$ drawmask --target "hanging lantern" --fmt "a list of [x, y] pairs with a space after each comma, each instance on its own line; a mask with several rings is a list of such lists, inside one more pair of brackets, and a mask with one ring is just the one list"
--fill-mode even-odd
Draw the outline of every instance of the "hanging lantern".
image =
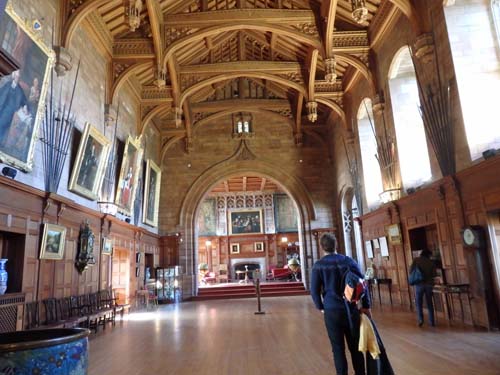
[[310, 102], [307, 102], [306, 107], [307, 105], [308, 113], [308, 120], [315, 123], [318, 117], [317, 112], [318, 103], [314, 101]]
[[154, 85], [158, 87], [158, 88], [162, 88], [165, 87], [166, 83], [166, 71], [159, 65], [156, 70], [155, 75]]
[[176, 127], [178, 127], [182, 125], [182, 114], [183, 112], [181, 108], [177, 107], [175, 109], [175, 121]]
[[352, 16], [355, 21], [360, 24], [366, 21], [368, 17], [368, 10], [365, 3], [365, 0], [351, 0], [352, 8]]
[[333, 56], [332, 58], [329, 58], [325, 59], [325, 70], [326, 68], [325, 80], [329, 83], [334, 84], [337, 77], [336, 68], [336, 60]]
[[143, 7], [142, 0], [131, 0], [129, 5], [128, 12], [128, 22], [130, 31], [135, 31], [140, 25], [141, 20], [140, 17], [141, 12]]

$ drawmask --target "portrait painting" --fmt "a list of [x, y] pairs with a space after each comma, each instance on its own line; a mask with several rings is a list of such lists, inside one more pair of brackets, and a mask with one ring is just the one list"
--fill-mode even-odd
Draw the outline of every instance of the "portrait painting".
[[283, 233], [290, 232], [298, 232], [298, 227], [297, 210], [296, 210], [293, 202], [289, 196], [285, 194], [275, 194], [274, 197], [275, 219], [276, 227], [277, 232]]
[[33, 155], [39, 127], [43, 117], [50, 69], [53, 61], [53, 52], [41, 42], [41, 37], [33, 31], [33, 27], [15, 14], [9, 1], [4, 13], [0, 13], [0, 53], [8, 58], [18, 69], [14, 70], [11, 74], [0, 79], [0, 161], [25, 171], [31, 171], [33, 162]]
[[42, 237], [40, 255], [40, 259], [57, 260], [62, 260], [64, 256], [65, 239], [66, 233], [66, 228], [58, 225], [52, 224], [44, 224]]
[[98, 199], [107, 164], [110, 144], [106, 137], [100, 133], [97, 129], [87, 122], [83, 134], [79, 147], [69, 185], [69, 190], [93, 200]]
[[230, 245], [230, 254], [239, 254], [240, 252], [240, 244], [238, 243], [233, 243], [231, 244]]
[[216, 235], [216, 198], [206, 198], [201, 204], [198, 215], [198, 234], [205, 236], [212, 235]]
[[161, 174], [161, 170], [159, 166], [150, 159], [148, 158], [146, 166], [146, 174], [145, 191], [143, 203], [143, 222], [157, 228], [158, 222], [159, 198], [160, 192]]
[[254, 251], [257, 252], [264, 252], [264, 243], [262, 242], [255, 242], [254, 245]]
[[113, 252], [113, 240], [110, 238], [103, 238], [102, 254], [105, 255], [109, 255], [111, 256]]
[[115, 202], [119, 209], [119, 211], [128, 216], [132, 216], [133, 212], [133, 208], [136, 190], [138, 183], [138, 175], [141, 167], [143, 150], [142, 150], [139, 139], [133, 140], [129, 135], [125, 148], [119, 177]]
[[229, 231], [230, 235], [248, 234], [257, 233], [263, 233], [262, 218], [262, 210], [240, 210], [229, 212]]

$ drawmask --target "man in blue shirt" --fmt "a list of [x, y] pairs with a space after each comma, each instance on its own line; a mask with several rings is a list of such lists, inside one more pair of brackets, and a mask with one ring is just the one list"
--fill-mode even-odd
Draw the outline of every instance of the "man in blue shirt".
[[[363, 276], [358, 265], [352, 258], [336, 253], [337, 242], [334, 233], [325, 233], [320, 240], [321, 246], [326, 255], [314, 264], [312, 271], [311, 288], [311, 295], [316, 307], [324, 313], [324, 320], [332, 348], [337, 375], [348, 375], [348, 367], [345, 352], [345, 337], [351, 356], [354, 369], [356, 375], [365, 375], [364, 354], [358, 351], [360, 312], [355, 304], [344, 301], [344, 275], [349, 270], [363, 280]], [[361, 301], [362, 305], [361, 312], [370, 315], [370, 299], [366, 292]]]

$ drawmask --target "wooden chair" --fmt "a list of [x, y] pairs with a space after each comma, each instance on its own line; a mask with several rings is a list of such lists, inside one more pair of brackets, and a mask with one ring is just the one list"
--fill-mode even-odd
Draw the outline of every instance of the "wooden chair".
[[45, 320], [44, 327], [57, 328], [64, 328], [64, 322], [61, 318], [61, 315], [59, 311], [59, 304], [55, 298], [49, 298], [42, 301], [45, 309]]
[[219, 267], [219, 273], [217, 279], [219, 283], [225, 282], [226, 284], [228, 281], [228, 268], [227, 264], [220, 264]]
[[37, 301], [33, 301], [28, 303], [27, 304], [26, 302], [24, 311], [25, 315], [25, 321], [26, 325], [25, 326], [27, 330], [38, 328], [40, 324], [39, 313], [39, 302]]
[[73, 328], [78, 326], [83, 323], [87, 323], [87, 317], [79, 315], [77, 310], [72, 308], [71, 297], [67, 297], [58, 299], [59, 306], [59, 310], [61, 314], [61, 318], [64, 322], [64, 328]]

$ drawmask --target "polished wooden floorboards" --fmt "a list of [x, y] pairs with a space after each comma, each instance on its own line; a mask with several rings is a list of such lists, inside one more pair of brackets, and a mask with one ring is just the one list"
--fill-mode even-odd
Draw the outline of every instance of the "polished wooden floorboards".
[[[253, 315], [257, 305], [254, 299], [225, 300], [183, 303], [178, 305], [164, 305], [154, 311], [131, 314], [127, 320], [93, 336], [90, 341], [90, 375], [140, 375], [144, 374], [201, 375], [312, 375], [335, 374], [330, 346], [324, 327], [321, 313], [315, 310], [309, 296], [263, 298], [263, 309], [266, 315]], [[417, 328], [413, 314], [384, 308], [373, 313], [397, 375], [500, 375], [500, 333], [491, 333], [444, 325], [433, 328], [427, 327]]]

